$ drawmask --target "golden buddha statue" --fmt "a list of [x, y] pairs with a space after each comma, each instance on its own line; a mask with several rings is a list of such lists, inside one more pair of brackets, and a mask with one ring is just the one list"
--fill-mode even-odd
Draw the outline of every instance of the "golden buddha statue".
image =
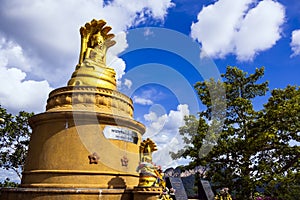
[[106, 66], [106, 52], [109, 47], [113, 46], [116, 42], [113, 40], [114, 34], [108, 34], [112, 27], [106, 26], [105, 20], [95, 20], [95, 19], [90, 22], [86, 23], [83, 27], [80, 28], [81, 40], [81, 48], [79, 57], [79, 61], [76, 67], [76, 69], [71, 78], [68, 82], [68, 86], [89, 86], [102, 87], [114, 90], [116, 89], [115, 71], [111, 68]]

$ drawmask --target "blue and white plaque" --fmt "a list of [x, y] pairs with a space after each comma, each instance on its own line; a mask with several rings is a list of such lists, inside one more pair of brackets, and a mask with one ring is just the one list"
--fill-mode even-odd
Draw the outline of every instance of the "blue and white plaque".
[[108, 139], [123, 140], [121, 141], [131, 142], [137, 144], [138, 142], [138, 134], [134, 131], [123, 127], [111, 126], [105, 126], [104, 130], [103, 131], [104, 136]]

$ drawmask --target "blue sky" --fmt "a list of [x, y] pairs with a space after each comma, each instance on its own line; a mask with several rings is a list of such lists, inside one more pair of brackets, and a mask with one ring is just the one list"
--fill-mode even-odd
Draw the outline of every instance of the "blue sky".
[[[79, 27], [95, 18], [105, 20], [113, 28], [111, 32], [115, 33], [117, 44], [109, 50], [106, 63], [117, 71], [118, 89], [133, 99], [135, 108], [135, 119], [144, 123], [148, 127], [145, 137], [150, 136], [159, 144], [159, 151], [156, 155], [156, 162], [165, 167], [174, 166], [185, 161], [172, 161], [168, 155], [168, 151], [175, 151], [184, 146], [178, 134], [178, 127], [183, 126], [183, 116], [187, 114], [196, 114], [202, 107], [198, 103], [193, 87], [196, 81], [202, 80], [211, 76], [216, 77], [225, 72], [226, 66], [236, 66], [252, 74], [257, 67], [265, 66], [265, 75], [262, 81], [268, 80], [270, 89], [285, 87], [289, 84], [300, 85], [299, 73], [300, 51], [300, 2], [296, 0], [190, 0], [134, 0], [130, 1], [122, 0], [107, 1], [95, 0], [78, 0], [74, 1], [64, 0], [33, 0], [29, 1], [7, 0], [0, 0], [0, 69], [0, 104], [9, 111], [15, 113], [21, 110], [38, 112], [44, 112], [49, 91], [66, 85], [78, 61], [80, 42]], [[259, 109], [267, 99], [259, 97], [254, 106]], [[142, 34], [140, 40], [138, 40], [138, 34]]]

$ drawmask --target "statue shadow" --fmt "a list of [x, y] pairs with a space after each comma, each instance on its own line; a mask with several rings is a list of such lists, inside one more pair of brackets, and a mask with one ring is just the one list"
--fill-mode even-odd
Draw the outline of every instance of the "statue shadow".
[[125, 189], [127, 187], [126, 183], [123, 178], [121, 178], [118, 176], [117, 176], [113, 178], [108, 182], [108, 189]]

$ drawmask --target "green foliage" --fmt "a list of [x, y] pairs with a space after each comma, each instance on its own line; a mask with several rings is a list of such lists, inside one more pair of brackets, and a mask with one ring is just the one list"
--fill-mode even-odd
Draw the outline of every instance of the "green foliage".
[[262, 168], [258, 183], [265, 186], [265, 194], [269, 196], [281, 197], [283, 199], [296, 199], [296, 194], [299, 194], [300, 190], [300, 149], [299, 145], [300, 139], [300, 88], [295, 86], [288, 86], [284, 89], [276, 89], [272, 91], [272, 95], [265, 106], [264, 114], [259, 121], [261, 131], [265, 131], [264, 146], [263, 150], [258, 158], [263, 162], [266, 167]]
[[[299, 138], [300, 118], [300, 91], [298, 87], [287, 86], [285, 89], [276, 89], [271, 92], [272, 96], [262, 110], [256, 111], [253, 107], [253, 101], [256, 97], [265, 95], [268, 90], [268, 82], [258, 83], [264, 74], [264, 67], [257, 69], [253, 74], [249, 74], [235, 67], [227, 67], [226, 73], [222, 75], [224, 82], [212, 80], [200, 82], [196, 83], [195, 88], [203, 105], [207, 108], [200, 112], [198, 118], [194, 116], [187, 116], [185, 119], [185, 126], [181, 127], [179, 131], [187, 145], [181, 151], [171, 154], [173, 158], [186, 157], [193, 159], [188, 166], [192, 168], [196, 166], [206, 166], [207, 172], [201, 176], [211, 180], [214, 189], [226, 187], [229, 187], [231, 191], [235, 191], [237, 199], [245, 199], [251, 197], [258, 187], [265, 188], [265, 193], [271, 196], [277, 196], [281, 193], [288, 193], [288, 188], [292, 187], [295, 183], [296, 172], [299, 171], [299, 146], [291, 145], [294, 142], [300, 142]], [[224, 87], [226, 93], [221, 93]], [[284, 183], [288, 186], [283, 187]]]
[[[15, 116], [9, 113], [0, 105], [0, 118], [2, 119], [0, 125], [0, 149], [1, 147], [0, 154], [0, 167], [7, 170], [11, 169], [17, 174], [20, 179], [21, 177], [21, 173], [23, 169], [24, 164], [28, 148], [31, 131], [28, 122], [29, 117], [33, 116], [33, 113], [28, 113], [23, 111], [19, 112], [19, 114]], [[2, 184], [6, 185], [11, 181], [7, 180]]]
[[0, 182], [0, 188], [3, 187], [17, 187], [20, 185], [16, 183], [9, 180], [11, 179], [7, 178], [2, 182]]

